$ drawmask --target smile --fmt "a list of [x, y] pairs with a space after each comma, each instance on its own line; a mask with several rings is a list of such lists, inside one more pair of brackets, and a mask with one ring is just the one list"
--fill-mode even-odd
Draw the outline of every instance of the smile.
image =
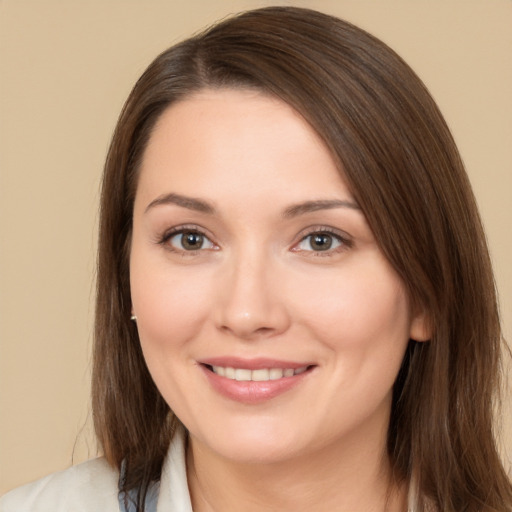
[[275, 380], [292, 377], [305, 372], [308, 368], [308, 366], [304, 366], [296, 369], [290, 368], [263, 368], [251, 370], [250, 369], [216, 366], [210, 366], [211, 371], [220, 376], [231, 380], [242, 381], [248, 381], [261, 382]]
[[309, 379], [311, 374], [315, 372], [317, 365], [312, 363], [278, 360], [266, 358], [244, 359], [229, 356], [211, 358], [201, 361], [199, 366], [211, 387], [215, 392], [233, 401], [249, 405], [255, 405], [263, 403], [289, 392]]

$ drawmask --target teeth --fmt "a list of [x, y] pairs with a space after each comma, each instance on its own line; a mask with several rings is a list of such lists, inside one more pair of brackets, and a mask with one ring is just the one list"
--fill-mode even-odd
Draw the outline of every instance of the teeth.
[[[276, 380], [282, 378], [285, 370], [280, 369], [276, 368], [272, 368], [269, 372], [269, 379], [272, 380]], [[293, 374], [293, 369], [292, 371], [292, 376]]]
[[235, 380], [240, 381], [250, 381], [251, 379], [251, 371], [246, 369], [235, 369]]
[[251, 371], [251, 380], [256, 381], [265, 381], [269, 380], [269, 375], [270, 373], [268, 369], [260, 369], [256, 370]]
[[213, 372], [220, 376], [233, 380], [242, 381], [256, 381], [260, 382], [262, 381], [277, 380], [283, 378], [288, 378], [305, 372], [309, 368], [306, 366], [295, 369], [288, 368], [284, 369], [278, 368], [261, 369], [253, 370], [228, 367], [212, 366]]

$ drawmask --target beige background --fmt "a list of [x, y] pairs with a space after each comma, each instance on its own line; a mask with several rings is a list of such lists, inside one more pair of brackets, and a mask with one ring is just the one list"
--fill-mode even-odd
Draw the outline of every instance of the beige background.
[[[90, 362], [92, 303], [99, 178], [110, 135], [123, 102], [134, 82], [153, 57], [172, 43], [227, 14], [247, 8], [280, 2], [229, 0], [59, 0], [0, 0], [0, 377], [0, 492], [96, 454], [90, 427], [88, 397]], [[287, 3], [317, 8], [341, 16], [376, 34], [399, 52], [427, 83], [453, 130], [469, 172], [487, 229], [501, 298], [506, 335], [512, 335], [512, 200], [512, 0], [312, 0]], [[509, 419], [504, 444], [505, 452], [512, 453], [512, 423]]]

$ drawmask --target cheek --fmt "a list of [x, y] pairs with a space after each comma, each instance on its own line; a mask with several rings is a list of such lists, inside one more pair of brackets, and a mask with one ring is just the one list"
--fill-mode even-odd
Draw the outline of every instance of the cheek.
[[[193, 271], [186, 268], [171, 268], [166, 262], [146, 260], [135, 254], [131, 257], [130, 277], [131, 293], [133, 310], [137, 316], [137, 323], [142, 344], [145, 352], [149, 349], [162, 350], [170, 350], [179, 342], [192, 338], [198, 332], [209, 309], [212, 298], [208, 282], [197, 268]], [[145, 268], [150, 268], [151, 272], [146, 272]]]
[[373, 271], [370, 265], [363, 268], [352, 267], [327, 275], [309, 275], [308, 281], [287, 294], [293, 298], [293, 307], [300, 321], [312, 331], [316, 336], [334, 349], [342, 347], [348, 349], [352, 348], [360, 352], [367, 348], [377, 349], [380, 345], [385, 349], [396, 346], [402, 348], [408, 339], [410, 318], [407, 298], [400, 281], [393, 272], [380, 266]]
[[[190, 341], [198, 337], [203, 326], [209, 307], [211, 296], [202, 276], [176, 268], [170, 269], [168, 263], [149, 259], [138, 258], [136, 254], [132, 256], [130, 272], [132, 301], [133, 309], [137, 316], [137, 325], [142, 351], [151, 376], [167, 403], [184, 417], [188, 417], [189, 397], [199, 395], [199, 390], [195, 391], [190, 385], [184, 388], [181, 383], [191, 381], [189, 373], [194, 366], [193, 358], [189, 355]], [[144, 272], [145, 268], [150, 268], [152, 272]]]

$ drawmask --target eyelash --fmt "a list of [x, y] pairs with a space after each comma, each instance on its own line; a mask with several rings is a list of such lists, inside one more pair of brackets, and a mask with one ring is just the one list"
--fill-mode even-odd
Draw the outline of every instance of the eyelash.
[[[353, 247], [353, 242], [347, 235], [343, 234], [338, 231], [326, 226], [316, 226], [309, 229], [306, 233], [302, 235], [298, 243], [293, 246], [292, 251], [308, 253], [307, 257], [331, 257]], [[332, 249], [330, 248], [324, 251], [314, 250], [315, 249], [307, 250], [299, 249], [298, 246], [314, 235], [328, 235], [337, 241], [340, 245]]]
[[207, 250], [216, 250], [216, 247], [207, 234], [196, 226], [185, 226], [187, 225], [173, 228], [165, 232], [157, 241], [157, 243], [163, 246], [169, 251], [178, 253], [184, 256], [196, 256], [203, 249], [189, 250], [176, 248], [169, 243], [172, 238], [178, 235], [188, 234], [199, 235], [215, 247]]
[[[348, 236], [343, 234], [338, 231], [326, 226], [314, 226], [302, 235], [299, 241], [295, 243], [291, 249], [294, 252], [310, 253], [307, 257], [330, 257], [353, 247], [353, 242]], [[165, 246], [167, 250], [178, 253], [184, 256], [197, 256], [201, 250], [215, 250], [219, 249], [205, 232], [196, 226], [185, 226], [187, 225], [173, 228], [165, 232], [156, 242], [160, 245]], [[194, 250], [179, 249], [173, 246], [169, 243], [172, 238], [178, 235], [184, 234], [200, 235], [213, 246], [206, 249], [201, 248]], [[312, 250], [300, 249], [298, 246], [314, 235], [326, 235], [333, 238], [340, 245], [332, 249], [330, 247], [324, 251], [311, 249]]]

